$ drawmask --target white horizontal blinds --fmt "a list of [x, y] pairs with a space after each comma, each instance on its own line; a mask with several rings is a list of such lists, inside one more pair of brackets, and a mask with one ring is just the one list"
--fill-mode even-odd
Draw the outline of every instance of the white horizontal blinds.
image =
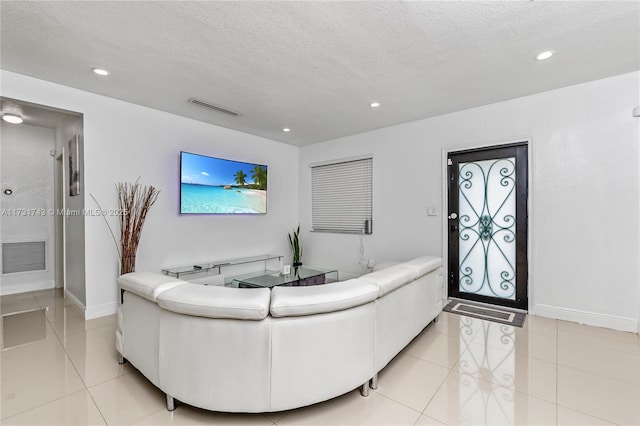
[[312, 226], [314, 231], [340, 232], [351, 233], [362, 233], [365, 226], [365, 220], [372, 219], [372, 174], [373, 158], [366, 158], [349, 161], [320, 165], [312, 167]]

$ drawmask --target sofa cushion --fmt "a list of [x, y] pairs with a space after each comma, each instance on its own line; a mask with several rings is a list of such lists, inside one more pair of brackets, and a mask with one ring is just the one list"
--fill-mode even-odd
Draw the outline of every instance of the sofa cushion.
[[175, 312], [189, 315], [213, 318], [220, 318], [254, 320], [262, 320], [269, 314], [270, 291], [268, 288], [246, 289], [233, 288], [218, 286], [208, 286], [188, 283], [164, 292], [158, 296], [158, 305], [164, 309]]
[[376, 285], [379, 289], [379, 298], [390, 292], [414, 280], [418, 277], [416, 269], [412, 267], [404, 266], [400, 264], [374, 272], [359, 277], [360, 280]]
[[375, 263], [372, 269], [372, 272], [374, 272], [388, 268], [392, 266], [398, 265], [398, 264], [402, 262], [396, 261], [380, 261]]
[[419, 278], [420, 277], [436, 269], [442, 265], [442, 259], [438, 257], [428, 256], [424, 256], [405, 262], [401, 263], [400, 265], [407, 267], [413, 268], [417, 273]]
[[158, 295], [164, 291], [186, 284], [186, 282], [178, 279], [156, 273], [148, 272], [132, 272], [120, 276], [117, 280], [120, 288], [134, 293], [156, 303]]
[[315, 286], [295, 287], [274, 287], [272, 291], [270, 312], [273, 317], [284, 317], [309, 315], [339, 311], [368, 303], [376, 299], [379, 291], [377, 287], [356, 279], [346, 281]]

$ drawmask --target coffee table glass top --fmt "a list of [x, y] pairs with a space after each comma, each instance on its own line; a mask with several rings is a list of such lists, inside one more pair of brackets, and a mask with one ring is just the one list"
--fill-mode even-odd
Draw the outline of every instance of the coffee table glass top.
[[278, 271], [268, 272], [262, 272], [241, 277], [237, 277], [233, 280], [233, 284], [236, 284], [241, 287], [271, 288], [277, 286], [302, 286], [319, 285], [338, 281], [338, 271], [334, 269], [329, 269], [313, 267], [302, 267], [292, 268], [290, 274], [283, 274]]

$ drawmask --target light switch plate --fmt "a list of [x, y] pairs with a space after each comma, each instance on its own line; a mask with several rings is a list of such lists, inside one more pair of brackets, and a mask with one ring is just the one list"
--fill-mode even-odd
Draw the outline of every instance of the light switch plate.
[[428, 206], [427, 211], [428, 216], [437, 216], [437, 208], [435, 207], [429, 207]]

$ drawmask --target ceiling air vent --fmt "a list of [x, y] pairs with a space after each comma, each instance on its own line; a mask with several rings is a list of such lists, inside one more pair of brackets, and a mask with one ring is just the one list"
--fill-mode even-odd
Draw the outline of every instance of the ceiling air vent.
[[223, 108], [218, 106], [213, 105], [203, 101], [193, 98], [188, 100], [188, 102], [202, 107], [210, 109], [227, 114], [234, 116], [238, 116], [240, 114]]

